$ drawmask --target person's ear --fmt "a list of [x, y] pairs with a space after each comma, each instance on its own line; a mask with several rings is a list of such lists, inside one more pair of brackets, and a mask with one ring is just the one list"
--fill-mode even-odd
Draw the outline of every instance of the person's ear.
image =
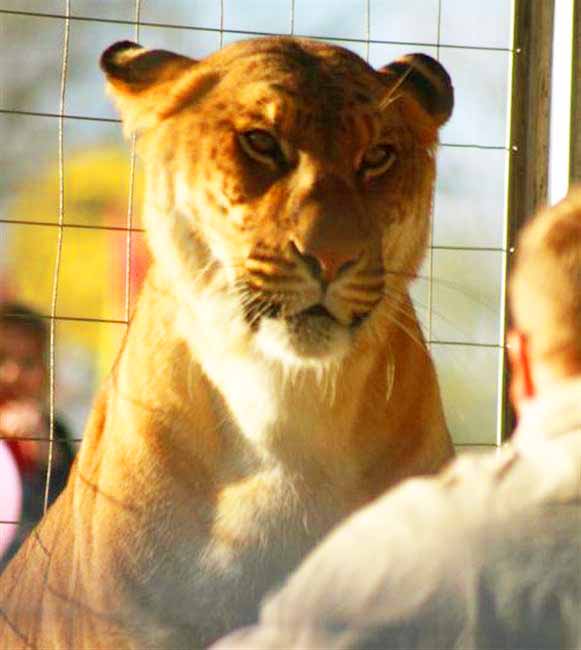
[[511, 368], [510, 395], [511, 402], [518, 415], [520, 415], [523, 403], [535, 396], [535, 385], [533, 380], [529, 341], [526, 335], [516, 329], [512, 329], [507, 336], [507, 349]]

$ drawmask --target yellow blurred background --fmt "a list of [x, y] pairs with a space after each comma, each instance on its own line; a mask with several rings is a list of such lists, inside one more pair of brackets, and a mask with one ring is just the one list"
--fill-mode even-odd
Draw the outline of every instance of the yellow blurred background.
[[[63, 162], [64, 190], [62, 200], [62, 229], [58, 226], [61, 212], [60, 173], [57, 163], [39, 173], [38, 177], [28, 177], [9, 205], [4, 228], [8, 245], [3, 262], [2, 292], [5, 297], [25, 302], [47, 316], [51, 315], [55, 293], [57, 364], [64, 367], [59, 376], [58, 395], [63, 409], [74, 414], [79, 405], [90, 400], [95, 387], [109, 370], [123, 335], [148, 263], [148, 257], [140, 221], [143, 180], [137, 164], [133, 166], [127, 149], [112, 147], [95, 147], [76, 152]], [[79, 428], [84, 415], [78, 413]], [[80, 381], [89, 385], [77, 386]]]

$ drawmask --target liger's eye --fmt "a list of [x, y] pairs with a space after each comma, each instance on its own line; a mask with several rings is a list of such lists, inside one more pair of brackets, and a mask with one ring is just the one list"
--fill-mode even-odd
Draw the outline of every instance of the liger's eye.
[[275, 137], [265, 130], [256, 129], [239, 134], [239, 140], [242, 147], [247, 155], [254, 159], [271, 165], [279, 161], [283, 156], [280, 145]]
[[396, 159], [396, 152], [393, 146], [385, 144], [370, 147], [364, 154], [360, 164], [360, 169], [368, 177], [374, 177], [382, 175], [392, 166]]

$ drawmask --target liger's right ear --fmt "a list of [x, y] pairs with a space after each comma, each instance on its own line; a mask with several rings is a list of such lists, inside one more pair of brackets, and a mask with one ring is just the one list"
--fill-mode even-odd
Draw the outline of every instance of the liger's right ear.
[[122, 41], [112, 45], [102, 55], [100, 65], [106, 76], [108, 89], [120, 111], [126, 132], [130, 133], [147, 129], [173, 112], [183, 96], [183, 79], [190, 76], [189, 71], [195, 70], [198, 62], [187, 57], [164, 50], [148, 50], [137, 44], [129, 41]]
[[184, 71], [193, 66], [196, 62], [190, 58], [164, 50], [149, 50], [131, 41], [121, 41], [110, 46], [101, 56], [100, 64], [107, 77], [109, 84], [118, 92], [134, 94], [140, 93], [149, 89], [154, 85], [172, 80], [181, 75]]

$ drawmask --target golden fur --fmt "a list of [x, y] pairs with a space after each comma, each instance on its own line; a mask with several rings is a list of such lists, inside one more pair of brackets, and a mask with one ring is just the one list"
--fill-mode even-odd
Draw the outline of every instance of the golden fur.
[[148, 51], [132, 43], [115, 44], [103, 55], [102, 64], [128, 133], [137, 133], [147, 179], [145, 219], [154, 260], [117, 364], [97, 399], [69, 485], [2, 577], [0, 587], [0, 648], [198, 648], [254, 617], [258, 603], [338, 521], [403, 478], [437, 470], [453, 455], [444, 420], [436, 378], [407, 291], [423, 258], [428, 237], [438, 131], [452, 110], [452, 87], [444, 70], [427, 56], [412, 55], [376, 72], [357, 56], [332, 45], [288, 38], [267, 38], [235, 44], [200, 62], [162, 51]]

